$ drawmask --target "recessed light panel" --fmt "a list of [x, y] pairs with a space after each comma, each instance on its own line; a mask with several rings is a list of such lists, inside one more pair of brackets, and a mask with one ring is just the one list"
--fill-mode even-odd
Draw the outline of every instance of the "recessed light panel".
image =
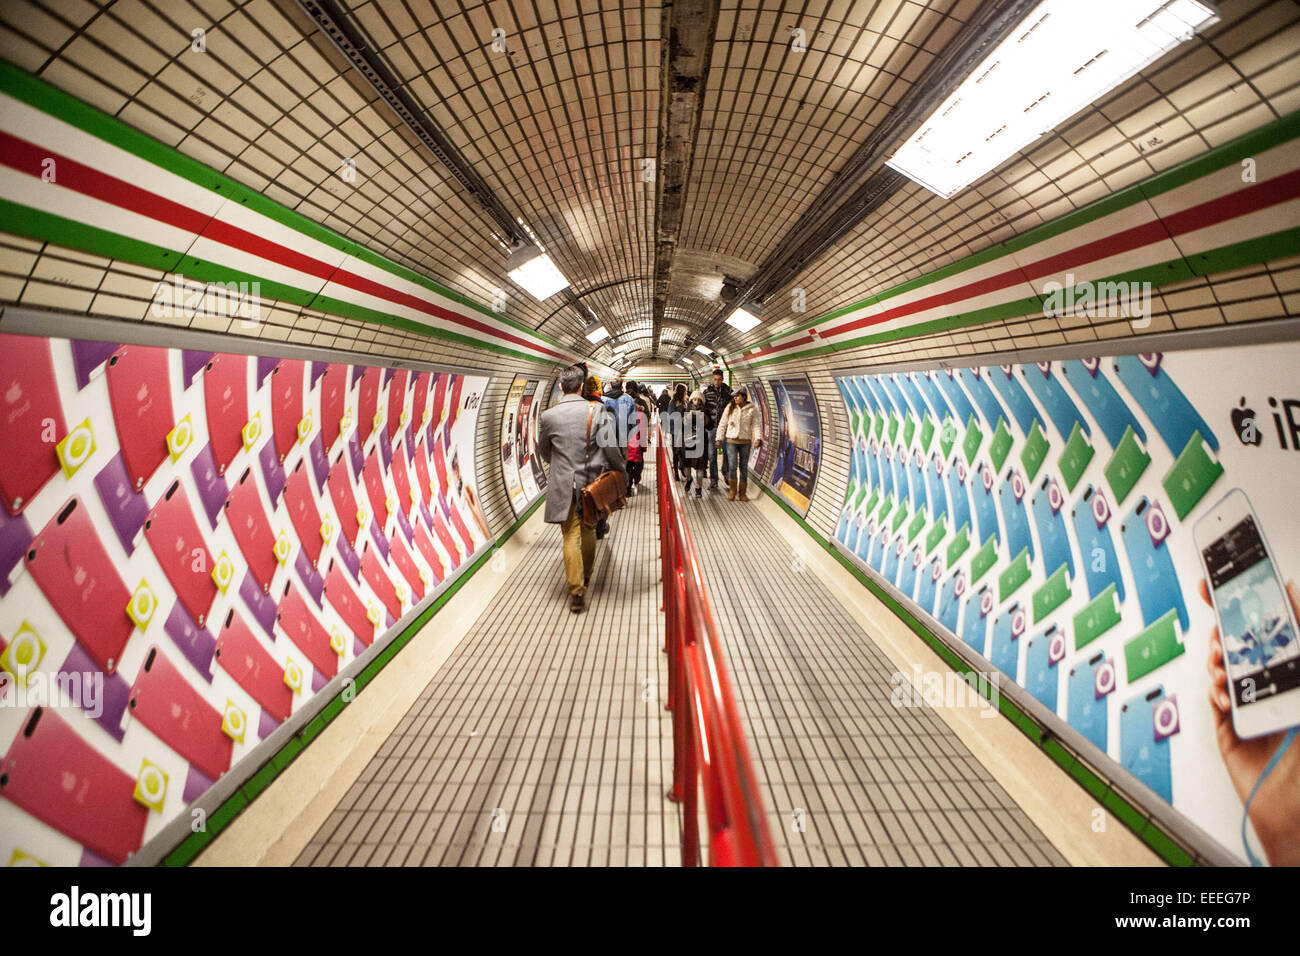
[[1197, 0], [1175, 0], [1163, 3], [1146, 0], [1045, 0], [989, 55], [900, 148], [887, 164], [945, 199], [951, 197], [1175, 47], [1191, 39], [1196, 31], [1217, 21], [1215, 10]]

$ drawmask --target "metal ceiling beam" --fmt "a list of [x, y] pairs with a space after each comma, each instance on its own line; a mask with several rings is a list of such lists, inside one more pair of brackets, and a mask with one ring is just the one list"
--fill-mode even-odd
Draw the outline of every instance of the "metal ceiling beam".
[[[363, 30], [335, 0], [296, 0], [299, 6], [311, 20], [430, 151], [494, 225], [504, 239], [512, 245], [531, 241], [526, 231], [485, 181], [417, 102], [406, 92], [404, 84], [386, 64]], [[596, 316], [569, 286], [559, 293], [565, 305], [573, 309], [586, 327], [597, 321]]]
[[733, 302], [724, 303], [700, 329], [697, 337], [688, 339], [674, 358], [680, 358], [721, 331], [727, 318], [736, 307], [761, 300], [786, 285], [865, 218], [881, 206], [907, 182], [905, 177], [882, 164], [888, 151], [924, 121], [1037, 4], [1040, 0], [1000, 0], [979, 5], [974, 15], [936, 57], [875, 130], [842, 167], [761, 264]]
[[719, 0], [670, 0], [662, 6], [661, 33], [660, 109], [657, 149], [654, 264], [651, 345], [656, 355], [670, 285], [672, 266], [682, 221], [687, 189], [702, 113], [705, 84], [713, 51], [720, 6]]
[[335, 0], [298, 0], [299, 5], [324, 34], [424, 144], [491, 219], [507, 241], [527, 241], [527, 236], [490, 188], [419, 105], [405, 90], [404, 85], [387, 65], [361, 29]]

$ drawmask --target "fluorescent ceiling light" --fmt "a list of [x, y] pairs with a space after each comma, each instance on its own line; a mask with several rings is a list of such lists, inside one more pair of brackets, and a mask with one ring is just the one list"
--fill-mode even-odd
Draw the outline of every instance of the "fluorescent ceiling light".
[[759, 317], [752, 311], [752, 307], [737, 308], [727, 319], [726, 323], [742, 333], [750, 331], [760, 323]]
[[534, 245], [529, 244], [521, 247], [510, 255], [507, 265], [509, 278], [539, 300], [543, 300], [569, 286], [569, 282], [553, 263], [549, 256]]
[[587, 339], [594, 344], [602, 341], [610, 336], [608, 329], [602, 324], [598, 324], [588, 328], [585, 333]]
[[946, 199], [952, 196], [1174, 48], [1219, 19], [1214, 10], [1199, 0], [1088, 0], [1048, 0], [1038, 5], [934, 112], [886, 164]]
[[700, 344], [695, 347], [695, 351], [704, 354], [705, 356], [709, 356], [713, 353], [713, 349], [707, 346]]

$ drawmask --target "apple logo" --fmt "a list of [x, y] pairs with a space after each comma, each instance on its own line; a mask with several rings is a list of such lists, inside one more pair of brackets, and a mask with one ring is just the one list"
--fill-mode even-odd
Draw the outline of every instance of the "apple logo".
[[1253, 445], [1258, 446], [1262, 444], [1262, 435], [1256, 424], [1254, 409], [1246, 407], [1246, 398], [1242, 396], [1239, 407], [1232, 410], [1231, 415], [1234, 431], [1243, 445]]

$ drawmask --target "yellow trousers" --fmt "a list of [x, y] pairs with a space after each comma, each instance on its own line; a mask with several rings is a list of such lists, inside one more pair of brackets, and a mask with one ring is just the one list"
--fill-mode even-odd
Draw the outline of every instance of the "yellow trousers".
[[561, 524], [563, 540], [563, 555], [566, 578], [570, 595], [582, 595], [585, 591], [585, 579], [590, 574], [594, 561], [596, 543], [595, 528], [584, 525], [579, 510], [578, 499], [575, 493], [568, 516]]

